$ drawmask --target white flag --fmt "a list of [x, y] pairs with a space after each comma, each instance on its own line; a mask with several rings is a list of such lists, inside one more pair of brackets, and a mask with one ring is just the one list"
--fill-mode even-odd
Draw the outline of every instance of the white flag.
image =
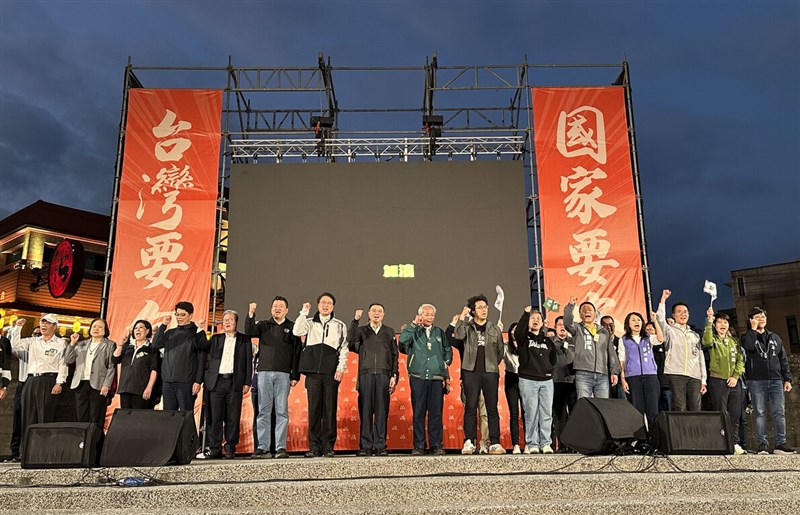
[[503, 305], [504, 301], [504, 292], [502, 288], [497, 284], [496, 289], [497, 297], [494, 305], [496, 309], [500, 312], [499, 321], [500, 322], [502, 318]]
[[716, 284], [710, 281], [706, 280], [704, 286], [704, 292], [710, 295], [711, 298], [710, 307], [713, 307], [713, 302], [717, 297], [717, 288]]

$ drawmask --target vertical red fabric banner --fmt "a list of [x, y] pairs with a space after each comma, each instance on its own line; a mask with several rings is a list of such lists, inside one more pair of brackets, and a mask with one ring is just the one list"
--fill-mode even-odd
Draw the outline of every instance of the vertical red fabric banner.
[[645, 302], [635, 198], [623, 87], [614, 86], [590, 88], [533, 88], [534, 130], [541, 228], [545, 295], [564, 305], [572, 295], [592, 302], [601, 314], [614, 316], [619, 331], [628, 312], [636, 311], [648, 318]]
[[218, 187], [222, 90], [132, 89], [130, 93], [114, 251], [107, 317], [114, 337], [137, 319], [146, 319], [155, 324], [164, 315], [172, 312], [177, 301], [187, 300], [194, 304], [196, 320], [207, 318], [214, 242], [216, 227], [216, 202]]

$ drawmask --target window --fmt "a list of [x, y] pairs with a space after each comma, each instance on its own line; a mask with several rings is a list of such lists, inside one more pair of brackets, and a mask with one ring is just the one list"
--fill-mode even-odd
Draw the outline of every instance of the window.
[[789, 337], [790, 351], [793, 353], [800, 353], [800, 338], [798, 332], [797, 320], [795, 316], [786, 316], [788, 339]]
[[742, 297], [746, 296], [746, 293], [744, 277], [741, 277], [737, 278], [737, 288], [738, 296]]

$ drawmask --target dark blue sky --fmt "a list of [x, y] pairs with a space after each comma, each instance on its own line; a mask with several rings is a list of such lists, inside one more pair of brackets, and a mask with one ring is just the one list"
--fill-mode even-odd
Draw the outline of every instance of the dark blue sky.
[[[97, 212], [109, 212], [124, 70], [129, 55], [136, 66], [225, 66], [230, 55], [235, 66], [315, 66], [318, 50], [331, 57], [332, 66], [420, 66], [436, 51], [441, 65], [521, 64], [526, 54], [532, 64], [620, 63], [626, 56], [630, 64], [653, 291], [671, 288], [675, 298], [689, 299], [697, 323], [707, 303], [701, 288], [706, 277], [720, 285], [720, 307], [732, 306], [730, 290], [722, 285], [736, 269], [800, 259], [800, 168], [797, 153], [800, 143], [800, 2], [502, 2], [301, 2], [141, 2], [17, 1], [0, 1], [0, 219], [39, 198]], [[354, 84], [350, 91], [336, 82], [340, 105], [352, 98], [380, 103], [422, 105], [421, 77], [411, 90], [392, 92], [390, 84]]]

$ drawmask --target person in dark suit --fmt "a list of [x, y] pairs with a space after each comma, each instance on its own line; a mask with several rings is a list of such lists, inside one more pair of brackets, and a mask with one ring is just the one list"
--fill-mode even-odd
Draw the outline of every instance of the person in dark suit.
[[249, 336], [237, 331], [238, 313], [232, 310], [225, 310], [222, 320], [223, 333], [214, 334], [202, 350], [208, 352], [208, 368], [205, 375], [204, 386], [210, 393], [210, 402], [208, 408], [210, 427], [208, 435], [208, 449], [204, 453], [206, 458], [213, 459], [222, 457], [223, 424], [225, 440], [224, 457], [228, 459], [234, 459], [236, 446], [239, 440], [241, 411], [243, 395], [249, 391], [252, 377], [252, 348]]

